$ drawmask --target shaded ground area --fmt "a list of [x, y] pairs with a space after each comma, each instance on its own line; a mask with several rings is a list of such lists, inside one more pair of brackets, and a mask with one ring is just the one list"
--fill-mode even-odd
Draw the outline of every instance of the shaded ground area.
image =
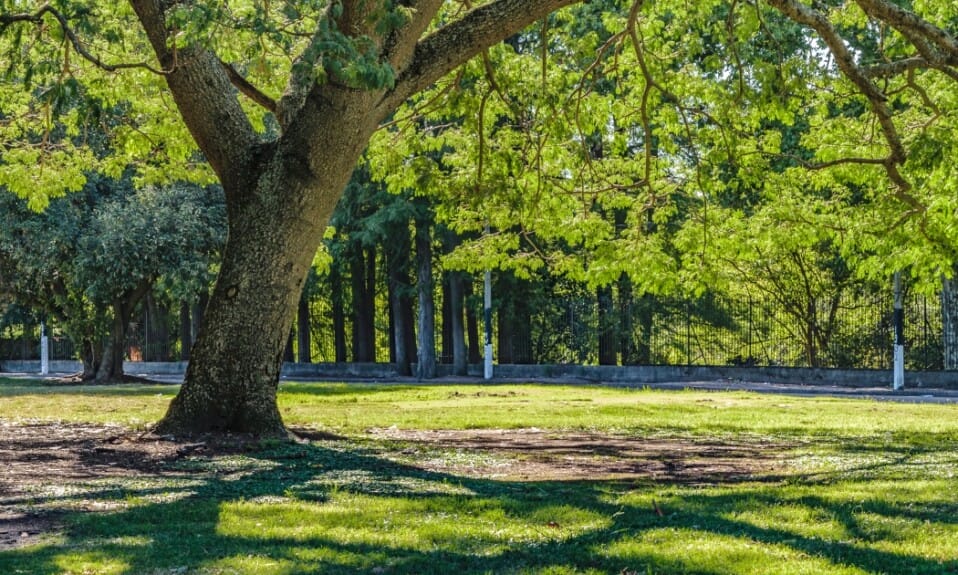
[[[781, 453], [786, 446], [780, 444], [731, 442], [632, 437], [593, 433], [557, 433], [538, 429], [490, 430], [436, 430], [422, 431], [390, 429], [371, 430], [373, 437], [402, 442], [399, 454], [413, 457], [425, 469], [476, 477], [522, 480], [586, 480], [641, 479], [686, 484], [710, 484], [774, 478], [784, 467]], [[450, 457], [448, 450], [454, 450], [463, 457]]]
[[[784, 454], [788, 446], [779, 444], [720, 442], [616, 436], [594, 433], [555, 433], [537, 429], [453, 431], [449, 430], [409, 431], [392, 428], [371, 430], [361, 441], [378, 456], [421, 469], [477, 478], [544, 481], [609, 480], [656, 481], [687, 484], [720, 483], [779, 478], [785, 469]], [[0, 551], [24, 545], [61, 530], [60, 513], [44, 511], [41, 504], [52, 486], [68, 490], [70, 484], [116, 478], [173, 477], [190, 475], [176, 462], [189, 458], [211, 459], [256, 448], [244, 437], [177, 443], [117, 426], [44, 423], [16, 423], [0, 421]], [[302, 428], [296, 432], [302, 439], [314, 441], [354, 441]], [[71, 510], [83, 512], [105, 511], [102, 501], [90, 500]]]

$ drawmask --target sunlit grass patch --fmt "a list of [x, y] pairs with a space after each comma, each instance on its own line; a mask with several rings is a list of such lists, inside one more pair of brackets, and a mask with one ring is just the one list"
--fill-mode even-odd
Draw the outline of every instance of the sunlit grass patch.
[[609, 545], [605, 545], [595, 551], [610, 559], [619, 561], [637, 573], [705, 573], [717, 575], [730, 575], [748, 573], [847, 575], [864, 575], [871, 572], [851, 565], [845, 565], [822, 558], [813, 557], [786, 544], [768, 544], [752, 540], [746, 536], [737, 536], [683, 528], [659, 528], [646, 531], [635, 537], [625, 537]]

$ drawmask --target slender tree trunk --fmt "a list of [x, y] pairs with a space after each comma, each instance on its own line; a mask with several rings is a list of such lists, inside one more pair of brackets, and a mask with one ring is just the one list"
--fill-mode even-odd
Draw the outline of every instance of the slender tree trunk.
[[385, 255], [387, 262], [393, 349], [393, 361], [399, 374], [405, 376], [412, 376], [411, 365], [416, 356], [413, 308], [411, 295], [412, 289], [409, 279], [409, 263], [411, 256], [411, 242], [408, 229], [408, 222], [402, 222], [402, 225], [395, 225], [388, 235], [391, 239], [390, 245], [386, 246]]
[[479, 324], [477, 315], [474, 306], [470, 304], [473, 293], [473, 283], [471, 278], [464, 281], [464, 295], [466, 315], [466, 321], [468, 341], [468, 362], [471, 364], [478, 364], [482, 362], [480, 338], [479, 337]]
[[143, 356], [144, 361], [168, 361], [170, 357], [169, 311], [166, 305], [161, 302], [157, 302], [152, 293], [148, 293], [145, 297], [144, 316], [144, 327], [147, 339], [144, 343]]
[[283, 360], [284, 363], [291, 363], [295, 362], [294, 343], [294, 330], [291, 329], [288, 335], [287, 341], [284, 349]]
[[432, 251], [431, 222], [427, 221], [416, 221], [415, 240], [417, 272], [417, 290], [419, 303], [418, 322], [418, 348], [417, 377], [424, 379], [436, 378], [435, 314], [433, 293]]
[[598, 357], [600, 365], [616, 365], [617, 361], [616, 344], [616, 335], [613, 304], [613, 294], [611, 286], [597, 288], [598, 316]]
[[363, 334], [364, 346], [367, 351], [367, 361], [372, 362], [377, 362], [376, 335], [376, 299], [377, 269], [376, 265], [377, 259], [377, 250], [375, 246], [370, 246], [366, 251], [365, 287], [363, 292], [364, 300], [364, 307], [367, 311], [366, 316], [367, 320], [363, 327], [364, 329]]
[[191, 320], [190, 307], [185, 301], [180, 303], [179, 318], [180, 352], [180, 361], [188, 361], [190, 358], [190, 350], [192, 346], [192, 339]]
[[360, 362], [375, 362], [375, 261], [376, 253], [374, 248], [364, 249], [358, 246], [351, 262], [351, 275], [353, 314], [353, 361]]
[[102, 382], [117, 380], [123, 377], [123, 364], [125, 355], [127, 330], [132, 316], [138, 305], [152, 288], [152, 283], [144, 281], [134, 288], [113, 301], [112, 306], [113, 316], [110, 333], [104, 346], [100, 363], [96, 370], [95, 381]]
[[85, 340], [81, 342], [81, 351], [80, 355], [82, 366], [81, 381], [90, 381], [95, 379], [98, 370], [103, 356], [103, 345], [99, 342], [95, 342], [91, 340]]
[[[942, 278], [941, 302], [942, 322], [943, 370], [958, 370], [958, 277]], [[958, 272], [956, 268], [953, 273]]]
[[308, 295], [304, 292], [299, 301], [297, 316], [297, 337], [298, 359], [299, 363], [312, 363], [311, 348], [311, 323], [309, 299]]
[[346, 316], [345, 311], [342, 276], [338, 269], [334, 264], [329, 277], [331, 292], [332, 319], [334, 336], [334, 351], [336, 363], [345, 363], [347, 359], [346, 330]]
[[205, 289], [200, 291], [197, 302], [192, 307], [192, 341], [195, 341], [198, 336], [200, 328], [204, 320], [205, 311], [209, 302], [209, 292]]
[[627, 274], [621, 274], [618, 283], [618, 313], [619, 323], [618, 337], [622, 365], [636, 365], [638, 361], [634, 340], [633, 311], [633, 293], [631, 280]]
[[649, 365], [652, 363], [652, 343], [654, 324], [655, 300], [655, 296], [648, 294], [643, 294], [639, 301], [639, 310], [638, 310], [640, 330], [641, 335], [636, 346], [636, 361], [638, 364]]
[[497, 347], [495, 356], [499, 364], [515, 364], [514, 347], [514, 324], [516, 289], [515, 281], [508, 272], [503, 272], [496, 275], [496, 284], [493, 290], [499, 305], [496, 311], [496, 323]]
[[441, 315], [442, 319], [441, 326], [441, 345], [440, 362], [443, 364], [451, 364], [453, 360], [453, 344], [452, 321], [451, 295], [450, 290], [451, 272], [443, 272], [441, 281], [442, 291]]
[[123, 374], [123, 365], [125, 353], [126, 334], [129, 318], [125, 311], [125, 307], [122, 300], [117, 300], [112, 305], [114, 315], [111, 325], [111, 331], [104, 346], [102, 356], [94, 378], [95, 382], [106, 382], [120, 379]]
[[461, 272], [455, 271], [449, 273], [448, 279], [449, 283], [450, 315], [450, 330], [452, 338], [453, 374], [462, 376], [467, 375], [467, 354], [463, 315], [463, 281]]

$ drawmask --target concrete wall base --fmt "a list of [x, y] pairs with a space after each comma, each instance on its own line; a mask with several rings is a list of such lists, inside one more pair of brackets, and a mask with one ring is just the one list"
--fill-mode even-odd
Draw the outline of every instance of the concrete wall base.
[[[775, 367], [675, 366], [592, 366], [570, 365], [496, 365], [492, 382], [515, 381], [562, 380], [625, 385], [649, 383], [712, 381], [737, 381], [755, 383], [818, 385], [853, 387], [892, 387], [892, 370], [865, 370]], [[282, 372], [284, 377], [327, 380], [346, 379], [395, 379], [399, 377], [394, 365], [382, 363], [285, 363]], [[958, 371], [939, 371], [935, 372], [905, 372], [906, 388], [958, 389]], [[183, 376], [188, 362], [126, 362], [123, 369], [128, 375]], [[2, 361], [0, 365], [0, 372], [39, 374], [40, 361]], [[80, 361], [50, 361], [50, 371], [59, 374], [81, 372]], [[483, 365], [469, 365], [468, 374], [469, 378], [483, 378]], [[450, 377], [453, 369], [448, 365], [439, 365], [438, 372], [441, 377]]]

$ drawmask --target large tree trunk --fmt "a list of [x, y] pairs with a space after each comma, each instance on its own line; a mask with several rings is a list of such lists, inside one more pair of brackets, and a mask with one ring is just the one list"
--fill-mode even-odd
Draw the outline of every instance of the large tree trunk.
[[[958, 370], [958, 277], [942, 278], [941, 302], [942, 322], [943, 370]], [[958, 268], [952, 272], [958, 274]]]
[[[351, 85], [331, 70], [328, 82], [316, 83], [314, 72], [323, 65], [315, 42], [296, 58], [288, 85], [279, 101], [270, 101], [283, 133], [275, 142], [263, 143], [240, 104], [228, 72], [217, 55], [199, 44], [172, 50], [174, 33], [166, 19], [167, 2], [135, 0], [131, 2], [162, 67], [172, 98], [193, 138], [223, 185], [228, 213], [229, 231], [218, 278], [193, 350], [185, 382], [155, 431], [165, 434], [218, 431], [247, 432], [259, 435], [286, 435], [276, 401], [282, 355], [305, 279], [327, 223], [357, 161], [379, 123], [415, 93], [419, 93], [471, 57], [573, 0], [530, 0], [486, 4], [424, 37], [442, 2], [418, 3], [406, 23], [389, 32], [388, 41], [379, 35], [380, 19], [370, 17], [372, 6], [350, 1], [343, 4], [347, 9], [330, 12], [333, 22], [322, 22], [346, 34], [380, 40], [383, 62], [397, 72], [392, 86], [365, 90]], [[250, 86], [238, 83], [248, 96]]]
[[[292, 137], [276, 149], [266, 153], [270, 158], [263, 172], [239, 180], [250, 182], [252, 189], [231, 190], [224, 184], [228, 199], [229, 231], [218, 278], [207, 307], [204, 322], [194, 346], [184, 384], [155, 431], [164, 434], [186, 434], [219, 431], [246, 432], [261, 436], [286, 436], [286, 432], [277, 405], [277, 391], [283, 353], [306, 278], [325, 226], [361, 151], [374, 127], [366, 116], [354, 117], [330, 101], [326, 109], [313, 110], [316, 119], [325, 118], [327, 136], [340, 136], [328, 146], [334, 152], [319, 166], [303, 157], [302, 142], [308, 139]], [[315, 130], [319, 127], [307, 124], [292, 129]]]

